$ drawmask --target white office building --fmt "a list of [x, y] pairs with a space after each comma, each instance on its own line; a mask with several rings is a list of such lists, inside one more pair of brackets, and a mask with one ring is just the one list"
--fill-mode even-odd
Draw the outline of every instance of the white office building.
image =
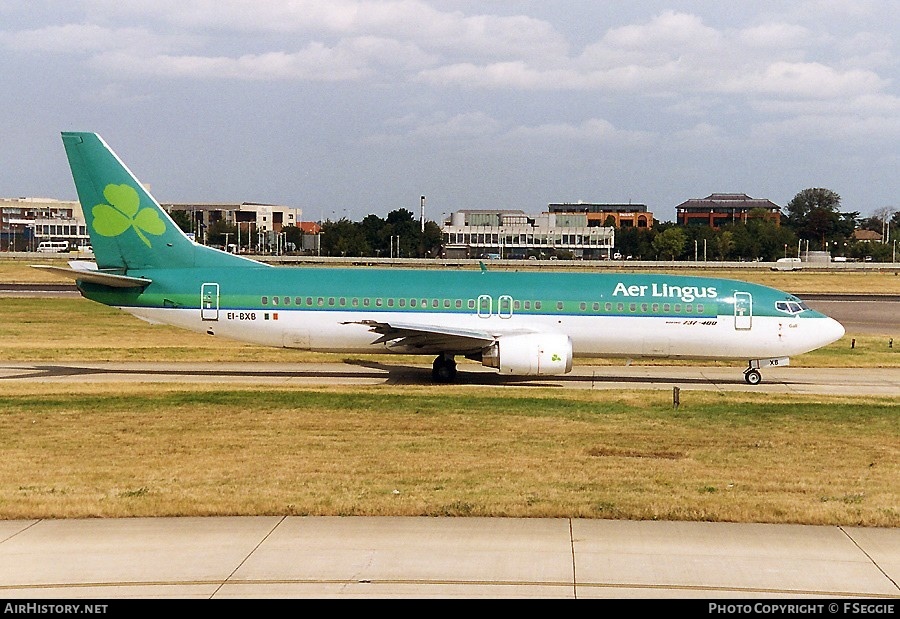
[[544, 259], [559, 256], [592, 259], [609, 258], [615, 243], [615, 228], [589, 225], [587, 215], [583, 213], [543, 213], [535, 217], [529, 217], [521, 210], [461, 210], [452, 213], [449, 220], [443, 223], [442, 228], [445, 256], [449, 258], [497, 258], [504, 259], [531, 258]]

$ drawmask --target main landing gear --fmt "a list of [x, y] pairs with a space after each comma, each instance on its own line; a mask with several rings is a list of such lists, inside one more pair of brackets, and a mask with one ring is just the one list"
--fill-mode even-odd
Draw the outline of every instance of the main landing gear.
[[449, 383], [454, 381], [457, 373], [456, 364], [453, 355], [442, 353], [436, 357], [433, 363], [432, 374], [432, 378], [434, 382], [443, 383]]
[[752, 367], [748, 367], [744, 372], [744, 378], [747, 383], [754, 386], [760, 384], [762, 377], [760, 372], [756, 369]]

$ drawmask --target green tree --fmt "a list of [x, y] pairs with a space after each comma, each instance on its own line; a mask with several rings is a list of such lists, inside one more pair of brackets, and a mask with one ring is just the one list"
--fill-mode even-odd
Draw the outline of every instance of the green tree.
[[840, 213], [841, 199], [837, 192], [822, 188], [810, 188], [800, 192], [786, 205], [786, 214], [785, 225], [794, 231], [798, 238], [815, 242], [823, 250], [827, 248], [830, 242], [837, 241], [841, 243], [852, 235], [859, 216], [858, 212]]
[[182, 231], [188, 233], [192, 232], [192, 226], [191, 217], [186, 210], [173, 210], [168, 213]]
[[675, 227], [671, 227], [659, 233], [652, 241], [652, 246], [658, 257], [662, 259], [668, 257], [673, 260], [682, 254], [686, 241], [686, 234], [679, 228]]
[[224, 247], [226, 244], [235, 243], [237, 238], [236, 232], [237, 230], [235, 225], [226, 223], [223, 219], [210, 224], [207, 233], [207, 243], [211, 245], [215, 245]]
[[295, 225], [289, 225], [282, 228], [282, 232], [289, 252], [298, 252], [302, 250], [302, 241], [303, 233], [301, 229]]
[[366, 241], [361, 226], [352, 222], [345, 217], [335, 222], [328, 220], [322, 224], [321, 250], [325, 256], [348, 256], [352, 257], [371, 256], [372, 252]]
[[419, 257], [421, 252], [422, 231], [420, 222], [416, 220], [412, 212], [406, 209], [398, 209], [388, 213], [386, 221], [390, 228], [390, 233], [395, 237], [395, 253], [399, 249], [399, 255], [404, 258], [409, 257]]
[[735, 244], [733, 231], [728, 230], [721, 230], [716, 239], [716, 248], [715, 250], [720, 260], [731, 260], [734, 256], [733, 252]]
[[796, 246], [796, 236], [793, 231], [788, 228], [780, 226], [773, 221], [764, 217], [767, 211], [761, 211], [748, 218], [746, 223], [740, 222], [726, 226], [725, 231], [731, 232], [733, 243], [733, 256], [746, 260], [774, 261], [781, 257], [786, 257], [790, 248]]
[[375, 256], [388, 256], [390, 252], [389, 230], [387, 222], [374, 214], [370, 214], [363, 219], [360, 224], [365, 239]]
[[425, 226], [424, 237], [425, 257], [442, 257], [443, 237], [440, 226], [435, 221], [426, 221]]

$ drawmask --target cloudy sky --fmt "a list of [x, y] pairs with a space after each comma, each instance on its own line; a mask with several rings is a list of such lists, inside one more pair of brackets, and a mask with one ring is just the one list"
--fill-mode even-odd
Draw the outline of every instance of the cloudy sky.
[[719, 1], [339, 0], [0, 0], [0, 196], [76, 197], [58, 133], [63, 130], [97, 131], [162, 202], [259, 201], [304, 208], [304, 219], [383, 217], [399, 207], [418, 213], [423, 194], [429, 220], [464, 208], [514, 208], [537, 214], [552, 202], [634, 202], [647, 204], [660, 221], [673, 221], [677, 203], [718, 192], [742, 192], [783, 205], [804, 188], [825, 187], [842, 196], [842, 209], [868, 215], [884, 207], [900, 208], [900, 92], [898, 88], [900, 3], [870, 0]]

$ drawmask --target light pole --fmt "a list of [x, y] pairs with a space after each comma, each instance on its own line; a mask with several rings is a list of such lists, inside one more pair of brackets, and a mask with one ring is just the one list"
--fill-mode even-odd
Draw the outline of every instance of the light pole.
[[422, 195], [420, 198], [421, 206], [421, 232], [424, 233], [425, 229], [425, 204], [426, 196]]

